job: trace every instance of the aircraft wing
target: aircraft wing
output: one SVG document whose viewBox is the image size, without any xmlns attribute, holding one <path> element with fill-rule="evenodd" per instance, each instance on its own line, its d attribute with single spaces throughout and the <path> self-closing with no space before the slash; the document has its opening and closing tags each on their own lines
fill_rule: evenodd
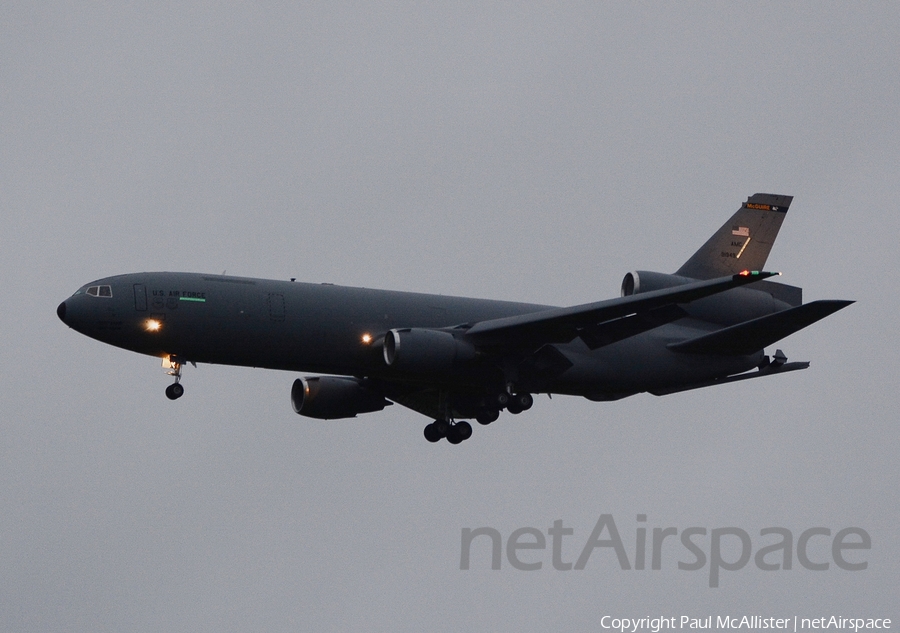
<svg viewBox="0 0 900 633">
<path fill-rule="evenodd" d="M 548 343 L 567 343 L 579 336 L 593 349 L 684 316 L 677 304 L 686 303 L 779 274 L 774 272 L 745 271 L 733 275 L 566 308 L 557 308 L 521 315 L 478 322 L 466 331 L 466 337 L 480 345 L 518 346 L 526 344 L 535 348 Z"/>
<path fill-rule="evenodd" d="M 845 300 L 820 300 L 751 320 L 691 339 L 669 344 L 668 348 L 676 352 L 691 353 L 736 355 L 753 353 L 853 303 Z"/>
</svg>

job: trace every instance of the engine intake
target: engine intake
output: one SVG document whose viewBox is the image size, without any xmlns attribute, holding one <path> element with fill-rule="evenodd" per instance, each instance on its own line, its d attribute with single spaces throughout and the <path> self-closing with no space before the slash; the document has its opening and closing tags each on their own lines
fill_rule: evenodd
<svg viewBox="0 0 900 633">
<path fill-rule="evenodd" d="M 392 329 L 385 335 L 383 349 L 384 360 L 389 367 L 403 372 L 432 375 L 438 375 L 450 372 L 456 363 L 474 359 L 476 355 L 475 347 L 469 343 L 460 339 L 445 331 L 416 328 L 410 329 Z"/>
<path fill-rule="evenodd" d="M 323 376 L 298 378 L 294 381 L 291 392 L 291 401 L 294 412 L 304 416 L 319 419 L 334 419 L 351 418 L 359 414 L 382 410 L 391 403 L 379 394 L 367 389 L 361 385 L 359 380 L 347 377 Z"/>
<path fill-rule="evenodd" d="M 680 276 L 650 271 L 634 271 L 626 274 L 621 285 L 621 296 L 627 296 L 696 282 L 698 280 Z"/>
</svg>

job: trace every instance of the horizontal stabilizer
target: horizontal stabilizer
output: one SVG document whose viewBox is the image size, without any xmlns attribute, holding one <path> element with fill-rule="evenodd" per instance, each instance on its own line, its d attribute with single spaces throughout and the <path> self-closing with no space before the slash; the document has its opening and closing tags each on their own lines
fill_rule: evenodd
<svg viewBox="0 0 900 633">
<path fill-rule="evenodd" d="M 748 321 L 688 340 L 669 344 L 667 348 L 680 353 L 742 355 L 754 353 L 779 340 L 816 322 L 853 303 L 853 301 L 837 300 L 820 300 Z"/>
</svg>

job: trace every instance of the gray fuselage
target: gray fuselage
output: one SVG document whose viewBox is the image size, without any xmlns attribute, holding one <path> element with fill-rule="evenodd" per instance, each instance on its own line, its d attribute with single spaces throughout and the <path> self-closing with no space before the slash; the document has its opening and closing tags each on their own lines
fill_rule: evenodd
<svg viewBox="0 0 900 633">
<path fill-rule="evenodd" d="M 175 356 L 189 361 L 352 376 L 414 383 L 423 377 L 400 374 L 385 363 L 381 347 L 384 334 L 394 328 L 453 328 L 487 320 L 548 310 L 550 306 L 492 300 L 214 275 L 163 272 L 126 274 L 98 280 L 81 288 L 61 306 L 63 321 L 79 332 L 112 345 L 154 356 Z M 763 353 L 735 356 L 680 354 L 668 350 L 667 344 L 695 337 L 741 320 L 775 312 L 787 307 L 765 293 L 741 288 L 688 304 L 688 317 L 592 351 L 579 339 L 553 346 L 572 366 L 535 391 L 581 395 L 594 399 L 610 399 L 637 392 L 699 382 L 754 368 Z M 464 366 L 438 380 L 448 388 L 466 388 L 492 375 L 493 367 Z M 751 297 L 752 313 L 729 314 L 730 297 Z M 87 288 L 108 287 L 107 296 L 87 293 Z"/>
</svg>

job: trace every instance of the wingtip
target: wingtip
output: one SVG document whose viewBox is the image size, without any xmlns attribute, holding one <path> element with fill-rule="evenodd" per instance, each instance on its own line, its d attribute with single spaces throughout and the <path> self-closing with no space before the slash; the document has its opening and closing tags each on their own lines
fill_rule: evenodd
<svg viewBox="0 0 900 633">
<path fill-rule="evenodd" d="M 757 277 L 763 279 L 775 276 L 779 276 L 783 273 L 779 272 L 767 271 L 753 271 L 746 269 L 734 275 L 735 278 L 740 277 Z"/>
</svg>

